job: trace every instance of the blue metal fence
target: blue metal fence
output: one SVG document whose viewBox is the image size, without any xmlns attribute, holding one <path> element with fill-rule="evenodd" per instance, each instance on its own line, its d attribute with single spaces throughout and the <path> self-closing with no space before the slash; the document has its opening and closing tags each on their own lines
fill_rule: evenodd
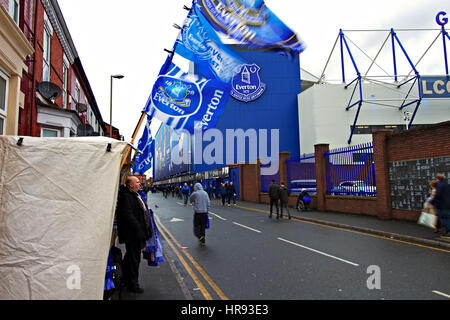
<svg viewBox="0 0 450 320">
<path fill-rule="evenodd" d="M 376 188 L 375 173 L 373 155 L 373 147 L 372 143 L 369 143 L 361 145 L 331 150 L 325 154 L 327 189 L 326 193 L 332 195 L 344 195 L 367 196 L 376 196 Z"/>
<path fill-rule="evenodd" d="M 272 175 L 261 175 L 261 192 L 267 192 L 272 180 L 276 180 L 275 181 L 279 186 L 280 184 L 280 176 L 279 169 L 276 174 Z M 260 164 L 260 168 L 267 168 L 271 166 L 271 164 Z"/>
<path fill-rule="evenodd" d="M 286 160 L 287 180 L 287 185 L 290 193 L 300 193 L 301 189 L 305 188 L 309 193 L 316 193 L 317 188 L 316 185 L 316 176 L 315 157 L 315 153 L 311 154 L 306 154 L 300 157 L 293 158 Z"/>
</svg>

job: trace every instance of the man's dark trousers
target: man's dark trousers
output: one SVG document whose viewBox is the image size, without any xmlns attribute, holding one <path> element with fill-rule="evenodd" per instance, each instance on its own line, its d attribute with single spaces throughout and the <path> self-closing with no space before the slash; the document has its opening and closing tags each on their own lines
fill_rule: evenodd
<svg viewBox="0 0 450 320">
<path fill-rule="evenodd" d="M 272 211 L 274 203 L 276 207 L 277 218 L 279 217 L 279 213 L 278 200 L 280 199 L 272 199 L 271 197 L 270 202 L 270 217 L 272 217 Z"/>
<path fill-rule="evenodd" d="M 126 248 L 126 252 L 123 261 L 122 266 L 124 282 L 128 287 L 133 289 L 139 287 L 138 276 L 139 278 L 139 266 L 141 259 L 141 255 L 142 245 L 140 241 L 136 241 L 130 242 L 125 243 Z"/>
<path fill-rule="evenodd" d="M 207 223 L 207 213 L 203 213 L 195 212 L 194 215 L 194 235 L 198 238 L 205 237 L 205 231 Z"/>
</svg>

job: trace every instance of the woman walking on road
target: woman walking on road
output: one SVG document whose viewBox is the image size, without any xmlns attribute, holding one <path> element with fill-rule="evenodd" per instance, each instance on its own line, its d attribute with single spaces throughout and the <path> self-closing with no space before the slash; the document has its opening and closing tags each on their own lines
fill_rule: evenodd
<svg viewBox="0 0 450 320">
<path fill-rule="evenodd" d="M 206 237 L 205 230 L 207 225 L 207 221 L 208 217 L 207 214 L 210 207 L 210 200 L 208 194 L 204 191 L 202 186 L 200 183 L 196 183 L 194 187 L 194 192 L 190 195 L 190 200 L 193 205 L 194 211 L 194 234 L 199 240 L 200 246 L 205 246 L 205 235 Z"/>
</svg>

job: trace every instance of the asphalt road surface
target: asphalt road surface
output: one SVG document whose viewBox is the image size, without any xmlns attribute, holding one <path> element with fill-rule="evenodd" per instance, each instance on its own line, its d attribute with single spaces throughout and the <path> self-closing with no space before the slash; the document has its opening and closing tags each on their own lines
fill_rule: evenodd
<svg viewBox="0 0 450 320">
<path fill-rule="evenodd" d="M 181 275 L 186 288 L 195 300 L 317 300 L 348 300 L 352 299 L 363 300 L 450 300 L 450 250 L 436 249 L 388 239 L 371 235 L 293 219 L 269 219 L 268 214 L 254 209 L 235 206 L 212 205 L 210 211 L 210 227 L 206 233 L 206 247 L 202 248 L 193 234 L 193 210 L 191 206 L 184 207 L 181 199 L 170 196 L 166 199 L 159 193 L 155 194 L 149 193 L 149 205 L 155 212 L 162 235 L 168 245 L 167 253 Z"/>
</svg>

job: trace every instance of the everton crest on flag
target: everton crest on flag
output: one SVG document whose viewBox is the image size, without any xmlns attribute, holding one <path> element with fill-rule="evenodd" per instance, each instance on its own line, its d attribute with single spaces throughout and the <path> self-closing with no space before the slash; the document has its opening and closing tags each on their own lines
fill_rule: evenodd
<svg viewBox="0 0 450 320">
<path fill-rule="evenodd" d="M 259 48 L 278 49 L 300 53 L 305 50 L 305 43 L 290 29 L 270 10 L 265 5 L 264 0 L 194 0 L 194 4 L 205 18 L 206 18 L 221 38 L 228 42 L 232 41 L 236 44 L 251 48 Z"/>
<path fill-rule="evenodd" d="M 232 85 L 231 96 L 240 101 L 247 102 L 255 100 L 261 96 L 265 92 L 266 86 L 263 82 L 262 84 L 259 74 L 260 67 L 255 64 L 246 64 L 241 67 L 239 72 L 233 77 L 232 81 Z"/>
<path fill-rule="evenodd" d="M 172 59 L 170 55 L 161 69 L 160 73 L 155 83 L 151 94 L 144 109 L 145 113 L 152 117 L 155 117 L 174 129 L 183 129 L 193 133 L 195 128 L 200 128 L 205 129 L 214 127 L 225 106 L 229 96 L 230 90 L 230 86 L 222 81 L 214 79 L 204 79 L 184 72 L 171 62 Z"/>
</svg>

